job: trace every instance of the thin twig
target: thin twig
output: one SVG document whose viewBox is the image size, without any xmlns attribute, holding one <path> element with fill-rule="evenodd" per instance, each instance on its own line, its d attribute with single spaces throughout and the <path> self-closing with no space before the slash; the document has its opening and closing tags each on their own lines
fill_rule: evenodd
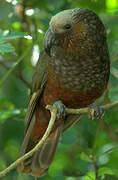
<svg viewBox="0 0 118 180">
<path fill-rule="evenodd" d="M 29 48 L 21 55 L 16 63 L 13 67 L 8 70 L 8 71 L 0 81 L 0 85 L 1 87 L 4 82 L 15 69 L 18 65 L 24 58 L 28 53 L 31 48 L 32 47 Z"/>
<path fill-rule="evenodd" d="M 31 88 L 31 84 L 22 76 L 22 74 L 16 71 L 13 71 L 13 74 L 18 77 L 21 81 L 23 81 L 24 84 L 29 88 Z M 2 59 L 0 59 L 0 64 L 7 70 L 9 70 L 13 67 L 8 66 Z"/>
<path fill-rule="evenodd" d="M 66 108 L 67 115 L 68 114 L 81 114 L 79 115 L 83 114 L 81 115 L 85 114 L 89 114 L 90 113 L 90 109 L 89 108 L 85 108 L 77 109 Z M 118 100 L 112 103 L 107 104 L 103 106 L 100 106 L 105 110 L 107 110 L 112 108 L 116 106 L 118 106 Z M 50 106 L 50 105 L 49 104 L 49 106 Z"/>
<path fill-rule="evenodd" d="M 95 173 L 95 180 L 99 179 L 98 178 L 98 166 L 96 160 L 94 156 L 94 153 L 92 153 L 92 155 L 91 159 L 93 162 Z"/>
</svg>

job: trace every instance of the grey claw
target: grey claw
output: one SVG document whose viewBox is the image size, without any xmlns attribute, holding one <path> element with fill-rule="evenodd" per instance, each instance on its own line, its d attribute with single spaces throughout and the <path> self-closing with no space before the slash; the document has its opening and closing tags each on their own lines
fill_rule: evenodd
<svg viewBox="0 0 118 180">
<path fill-rule="evenodd" d="M 97 119 L 98 120 L 104 117 L 105 112 L 104 111 L 98 104 L 94 103 L 89 106 L 90 110 L 93 109 L 94 109 L 94 114 L 92 118 L 93 119 Z"/>
<path fill-rule="evenodd" d="M 58 109 L 57 118 L 57 120 L 60 119 L 64 118 L 66 115 L 66 108 L 64 104 L 63 105 L 62 101 L 58 100 L 54 102 L 53 105 L 54 107 L 55 105 Z"/>
</svg>

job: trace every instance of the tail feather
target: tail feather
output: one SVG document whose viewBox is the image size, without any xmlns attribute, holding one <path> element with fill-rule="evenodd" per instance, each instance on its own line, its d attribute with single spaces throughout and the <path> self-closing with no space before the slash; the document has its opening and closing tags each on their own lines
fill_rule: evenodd
<svg viewBox="0 0 118 180">
<path fill-rule="evenodd" d="M 18 170 L 20 173 L 29 174 L 34 176 L 37 177 L 45 175 L 52 162 L 54 158 L 58 143 L 59 143 L 59 138 L 61 134 L 62 133 L 78 120 L 79 120 L 80 117 L 75 115 L 69 115 L 65 121 L 65 123 L 57 127 L 57 129 L 52 132 L 40 149 L 36 152 L 30 157 L 24 161 L 19 165 Z M 31 137 L 31 133 L 33 130 L 33 129 L 35 122 L 35 116 L 33 116 L 29 127 L 25 136 L 23 144 L 22 144 L 20 156 L 22 156 L 35 147 L 36 143 L 36 142 L 33 141 Z"/>
<path fill-rule="evenodd" d="M 52 132 L 45 142 L 39 150 L 33 154 L 33 156 L 29 158 L 24 161 L 19 165 L 18 170 L 20 173 L 29 174 L 30 174 L 37 177 L 45 175 L 45 174 L 50 166 L 54 158 L 54 157 L 59 140 L 59 138 L 61 134 L 61 127 L 59 127 L 53 132 Z M 23 144 L 22 148 L 23 147 L 21 155 L 23 155 L 25 154 L 27 149 L 29 149 L 29 145 L 31 148 L 31 143 L 33 147 L 33 144 L 31 142 L 30 138 L 28 143 L 26 143 L 27 147 L 24 146 L 25 142 L 25 138 Z M 36 145 L 35 143 L 34 146 Z"/>
<path fill-rule="evenodd" d="M 32 171 L 35 175 L 38 174 L 38 176 L 41 176 L 40 171 L 44 173 L 41 175 L 44 175 L 47 171 L 51 164 L 54 158 L 57 147 L 59 141 L 60 133 L 61 135 L 59 128 L 57 128 L 57 130 L 51 134 L 44 144 L 39 151 L 34 154 L 31 166 Z"/>
</svg>

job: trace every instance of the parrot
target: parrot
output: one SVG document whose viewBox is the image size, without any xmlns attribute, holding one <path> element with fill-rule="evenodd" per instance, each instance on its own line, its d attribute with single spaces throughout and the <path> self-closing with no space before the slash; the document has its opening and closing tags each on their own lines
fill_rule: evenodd
<svg viewBox="0 0 118 180">
<path fill-rule="evenodd" d="M 28 174 L 36 177 L 37 178 L 46 174 L 54 158 L 60 137 L 64 131 L 68 129 L 74 123 L 80 119 L 80 115 L 68 114 L 66 112 L 66 107 L 75 109 L 87 107 L 94 107 L 95 111 L 95 117 L 99 119 L 103 112 L 95 103 L 96 99 L 102 96 L 107 87 L 110 71 L 110 62 L 109 53 L 107 45 L 106 32 L 105 28 L 101 20 L 96 13 L 91 10 L 84 8 L 75 8 L 61 11 L 52 17 L 49 24 L 49 27 L 44 36 L 44 47 L 40 54 L 32 79 L 31 88 L 31 92 L 27 109 L 24 125 L 25 126 L 24 139 L 19 156 L 22 156 L 34 148 L 43 136 L 48 126 L 50 119 L 50 112 L 45 107 L 49 104 L 56 106 L 58 110 L 56 120 L 49 136 L 41 147 L 30 157 L 19 164 L 18 169 L 20 173 Z"/>
</svg>

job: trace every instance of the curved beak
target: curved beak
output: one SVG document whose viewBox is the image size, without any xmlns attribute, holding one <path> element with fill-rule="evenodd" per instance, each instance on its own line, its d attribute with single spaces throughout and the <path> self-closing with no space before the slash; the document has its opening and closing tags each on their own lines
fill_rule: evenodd
<svg viewBox="0 0 118 180">
<path fill-rule="evenodd" d="M 51 56 L 50 51 L 51 53 L 51 47 L 56 44 L 57 43 L 55 43 L 57 39 L 57 35 L 54 31 L 52 27 L 50 27 L 47 31 L 44 37 L 44 48 L 46 52 L 49 56 Z"/>
</svg>

